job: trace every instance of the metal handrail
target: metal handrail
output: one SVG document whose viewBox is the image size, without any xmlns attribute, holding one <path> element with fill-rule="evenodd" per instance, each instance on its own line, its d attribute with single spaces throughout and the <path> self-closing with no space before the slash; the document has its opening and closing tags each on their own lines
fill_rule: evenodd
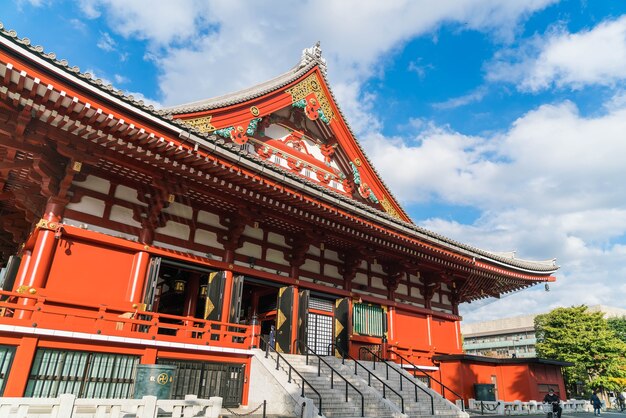
<svg viewBox="0 0 626 418">
<path fill-rule="evenodd" d="M 376 379 L 382 384 L 383 390 L 383 398 L 387 400 L 386 393 L 386 389 L 388 389 L 398 396 L 401 402 L 401 411 L 404 415 L 405 410 L 404 405 L 404 400 L 401 394 L 400 394 L 376 375 L 372 372 L 365 366 L 360 363 L 357 359 L 353 357 L 348 353 L 343 352 L 335 343 L 330 343 L 328 346 L 328 352 L 331 353 L 333 345 L 337 351 L 342 355 L 342 364 L 345 364 L 345 358 L 353 360 L 355 364 L 355 370 L 354 374 L 358 376 L 357 365 L 359 366 L 368 373 L 368 386 L 372 387 L 371 386 L 371 378 L 372 376 Z"/>
<path fill-rule="evenodd" d="M 387 349 L 397 355 L 401 359 L 400 364 L 402 368 L 404 362 L 405 362 L 412 366 L 413 374 L 414 378 L 416 378 L 415 373 L 416 369 L 418 371 L 428 378 L 433 380 L 440 385 L 442 397 L 446 398 L 445 397 L 445 391 L 446 389 L 453 394 L 459 399 L 462 400 L 462 405 L 461 409 L 465 411 L 465 403 L 463 397 L 445 385 L 439 380 L 420 369 L 414 364 L 399 353 L 393 349 Z"/>
<path fill-rule="evenodd" d="M 318 396 L 319 401 L 318 416 L 324 415 L 322 413 L 322 408 L 323 402 L 322 397 L 318 391 L 287 361 L 274 347 L 270 345 L 268 341 L 261 335 L 258 337 L 265 343 L 266 347 L 265 354 L 265 358 L 268 358 L 270 347 L 276 354 L 276 370 L 279 370 L 279 360 L 281 359 L 287 364 L 289 368 L 288 375 L 288 382 L 291 383 L 292 377 L 292 370 L 302 379 L 301 396 L 304 397 L 305 395 L 305 384 L 309 386 L 314 393 Z"/>
<path fill-rule="evenodd" d="M 419 389 L 423 392 L 430 397 L 431 409 L 431 414 L 435 416 L 434 401 L 434 396 L 427 390 L 423 388 L 400 371 L 391 365 L 388 362 L 366 347 L 360 347 L 359 352 L 359 357 L 361 360 L 361 352 L 364 350 L 368 352 L 372 355 L 374 359 L 373 364 L 373 369 L 376 370 L 376 359 L 379 359 L 380 362 L 385 363 L 386 367 L 386 380 L 389 380 L 389 370 L 390 368 L 394 371 L 399 374 L 400 378 L 400 391 L 404 390 L 403 389 L 402 381 L 405 379 L 414 386 L 415 394 L 415 401 L 418 401 L 417 389 Z"/>
<path fill-rule="evenodd" d="M 306 364 L 309 365 L 309 352 L 313 353 L 317 357 L 318 361 L 318 371 L 317 369 L 318 376 L 321 376 L 321 363 L 323 362 L 331 371 L 331 389 L 334 389 L 334 374 L 337 374 L 346 383 L 345 390 L 345 401 L 348 402 L 348 386 L 352 387 L 361 397 L 361 416 L 364 417 L 364 397 L 363 393 L 359 390 L 350 382 L 336 370 L 325 360 L 303 341 L 295 339 L 293 343 L 297 348 L 302 348 L 303 346 L 306 350 L 305 354 L 306 360 Z"/>
</svg>

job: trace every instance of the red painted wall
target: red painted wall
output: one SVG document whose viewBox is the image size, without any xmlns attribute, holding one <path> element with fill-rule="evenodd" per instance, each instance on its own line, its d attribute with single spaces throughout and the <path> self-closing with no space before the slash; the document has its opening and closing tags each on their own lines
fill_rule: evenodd
<svg viewBox="0 0 626 418">
<path fill-rule="evenodd" d="M 438 353 L 453 354 L 462 353 L 461 342 L 457 333 L 456 322 L 437 318 L 431 318 L 431 331 L 433 350 Z"/>
<path fill-rule="evenodd" d="M 560 366 L 534 363 L 519 363 L 503 364 L 475 363 L 459 360 L 442 362 L 440 365 L 439 378 L 447 386 L 461 395 L 464 399 L 475 398 L 474 384 L 496 384 L 496 396 L 498 400 L 507 401 L 518 401 L 542 400 L 550 386 L 561 395 L 561 399 L 565 399 L 565 389 Z"/>
<path fill-rule="evenodd" d="M 410 347 L 417 349 L 428 351 L 429 349 L 427 320 L 425 315 L 402 311 L 398 309 L 395 313 L 394 318 L 395 321 L 394 326 L 394 341 L 401 347 Z"/>
<path fill-rule="evenodd" d="M 104 304 L 119 306 L 124 303 L 133 260 L 133 253 L 123 251 L 119 248 L 112 248 L 71 238 L 63 238 L 58 241 L 48 279 L 42 294 L 47 297 L 54 299 L 66 299 L 78 304 L 82 303 L 95 305 Z"/>
</svg>

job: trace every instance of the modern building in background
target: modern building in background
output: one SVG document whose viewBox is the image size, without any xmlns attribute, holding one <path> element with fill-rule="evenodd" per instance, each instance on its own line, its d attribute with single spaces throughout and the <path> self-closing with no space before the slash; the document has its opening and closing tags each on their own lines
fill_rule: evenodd
<svg viewBox="0 0 626 418">
<path fill-rule="evenodd" d="M 466 324 L 462 324 L 461 328 L 463 336 L 463 346 L 465 354 L 503 358 L 536 358 L 535 346 L 537 341 L 534 326 L 534 319 L 538 315 L 534 314 Z M 626 309 L 597 305 L 588 308 L 588 312 L 604 312 L 605 318 L 626 316 Z"/>
</svg>

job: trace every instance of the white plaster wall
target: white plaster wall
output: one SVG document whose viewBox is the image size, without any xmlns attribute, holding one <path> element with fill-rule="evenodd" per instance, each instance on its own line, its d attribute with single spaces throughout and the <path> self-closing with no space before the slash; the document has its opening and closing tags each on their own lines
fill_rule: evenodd
<svg viewBox="0 0 626 418">
<path fill-rule="evenodd" d="M 320 257 L 321 255 L 321 251 L 319 248 L 312 245 L 311 245 L 306 253 L 317 257 Z"/>
<path fill-rule="evenodd" d="M 335 261 L 340 262 L 339 257 L 337 252 L 330 250 L 326 250 L 325 253 L 325 259 L 331 261 Z"/>
<path fill-rule="evenodd" d="M 367 275 L 363 273 L 357 273 L 352 283 L 354 284 L 361 285 L 367 285 L 368 281 L 367 279 Z"/>
<path fill-rule="evenodd" d="M 261 258 L 262 254 L 262 247 L 258 245 L 247 242 L 244 242 L 243 246 L 235 251 L 237 252 L 235 253 L 255 258 L 257 260 Z M 250 264 L 248 263 L 244 263 L 245 265 Z"/>
<path fill-rule="evenodd" d="M 172 202 L 168 207 L 163 209 L 163 212 L 176 216 L 187 219 L 192 219 L 193 215 L 193 209 L 189 206 L 176 202 Z"/>
<path fill-rule="evenodd" d="M 341 274 L 340 274 L 337 266 L 333 265 L 328 265 L 328 263 L 325 267 L 324 272 L 324 276 L 337 279 L 342 279 L 342 278 Z"/>
<path fill-rule="evenodd" d="M 385 275 L 381 264 L 376 263 L 372 263 L 370 268 L 372 273 L 377 273 L 380 275 Z"/>
<path fill-rule="evenodd" d="M 412 287 L 411 290 L 411 296 L 416 297 L 422 297 L 422 295 L 419 289 L 420 288 Z"/>
<path fill-rule="evenodd" d="M 133 213 L 132 209 L 117 205 L 112 205 L 111 212 L 109 218 L 110 220 L 122 223 L 128 225 L 137 227 L 141 227 L 141 224 L 133 219 Z"/>
<path fill-rule="evenodd" d="M 264 231 L 260 228 L 254 228 L 250 226 L 246 225 L 243 234 L 244 236 L 260 240 L 264 239 L 263 238 Z"/>
<path fill-rule="evenodd" d="M 83 188 L 105 194 L 108 194 L 110 189 L 110 181 L 102 178 L 91 175 L 88 175 L 84 181 L 80 182 L 74 181 L 73 183 Z"/>
<path fill-rule="evenodd" d="M 310 272 L 319 273 L 320 267 L 320 263 L 316 261 L 310 259 L 306 259 L 304 264 L 300 267 L 300 270 L 308 271 Z"/>
<path fill-rule="evenodd" d="M 269 243 L 279 245 L 286 246 L 285 237 L 281 235 L 273 233 L 274 232 L 269 232 L 268 235 L 268 241 Z"/>
<path fill-rule="evenodd" d="M 400 284 L 395 292 L 395 293 L 401 295 L 408 295 L 408 289 L 406 285 L 404 284 Z"/>
<path fill-rule="evenodd" d="M 411 275 L 408 276 L 408 279 L 411 283 L 420 284 L 421 282 L 420 278 L 416 275 L 411 274 Z"/>
<path fill-rule="evenodd" d="M 387 289 L 383 282 L 382 278 L 376 277 L 372 277 L 372 281 L 371 281 L 373 289 L 374 288 L 386 290 Z"/>
<path fill-rule="evenodd" d="M 213 232 L 202 229 L 196 229 L 194 240 L 194 242 L 200 244 L 209 246 L 214 247 L 222 248 L 221 244 L 217 243 L 217 235 Z"/>
<path fill-rule="evenodd" d="M 284 259 L 283 252 L 272 249 L 268 249 L 266 255 L 266 260 L 270 262 L 271 262 L 285 266 L 287 266 L 290 264 Z"/>
<path fill-rule="evenodd" d="M 117 185 L 115 190 L 114 197 L 118 198 L 118 199 L 138 204 L 143 206 L 147 206 L 143 203 L 137 199 L 137 192 L 136 190 L 123 185 Z"/>
<path fill-rule="evenodd" d="M 204 224 L 212 226 L 220 226 L 219 220 L 219 216 L 215 214 L 200 210 L 198 213 L 197 217 L 197 221 Z"/>
<path fill-rule="evenodd" d="M 103 216 L 106 205 L 104 201 L 87 196 L 83 196 L 79 202 L 75 203 L 68 203 L 66 208 L 73 210 L 95 216 L 99 217 Z"/>
<path fill-rule="evenodd" d="M 448 295 L 443 294 L 441 299 L 441 303 L 452 306 L 451 305 L 451 303 L 449 299 Z"/>
<path fill-rule="evenodd" d="M 184 224 L 172 221 L 168 221 L 164 227 L 158 228 L 155 231 L 155 232 L 177 238 L 184 239 L 188 239 L 190 232 L 190 227 Z"/>
</svg>

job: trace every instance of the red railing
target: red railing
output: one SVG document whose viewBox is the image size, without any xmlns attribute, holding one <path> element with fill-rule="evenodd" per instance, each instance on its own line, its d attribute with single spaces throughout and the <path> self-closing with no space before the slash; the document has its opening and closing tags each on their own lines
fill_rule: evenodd
<svg viewBox="0 0 626 418">
<path fill-rule="evenodd" d="M 193 344 L 245 349 L 249 349 L 252 344 L 251 326 L 205 320 L 196 318 L 133 310 L 102 305 L 79 304 L 20 293 L 0 291 L 0 324 L 97 334 Z"/>
</svg>

